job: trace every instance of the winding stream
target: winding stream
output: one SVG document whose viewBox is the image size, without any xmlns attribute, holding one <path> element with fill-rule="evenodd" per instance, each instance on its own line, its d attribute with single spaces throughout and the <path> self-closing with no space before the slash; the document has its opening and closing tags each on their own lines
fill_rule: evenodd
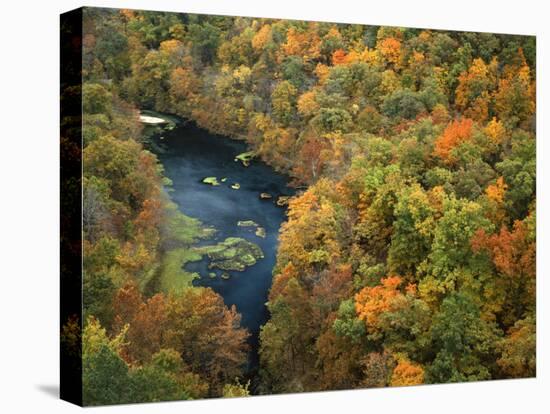
<svg viewBox="0 0 550 414">
<path fill-rule="evenodd" d="M 156 153 L 165 169 L 165 175 L 173 181 L 171 197 L 185 215 L 200 219 L 205 225 L 215 227 L 217 232 L 213 239 L 206 240 L 205 244 L 214 244 L 229 237 L 240 237 L 259 245 L 265 257 L 243 271 L 230 271 L 230 279 L 223 280 L 218 270 L 215 278 L 209 278 L 208 259 L 187 264 L 184 269 L 199 273 L 202 277 L 194 281 L 195 285 L 210 287 L 222 296 L 227 306 L 235 305 L 242 316 L 241 325 L 249 329 L 251 349 L 248 368 L 250 374 L 258 367 L 258 337 L 260 328 L 267 320 L 269 314 L 265 305 L 272 280 L 272 271 L 275 264 L 279 228 L 285 217 L 285 209 L 276 205 L 275 201 L 279 195 L 290 195 L 294 193 L 287 185 L 287 177 L 277 173 L 262 161 L 253 160 L 248 168 L 234 160 L 235 156 L 248 150 L 245 143 L 210 133 L 197 127 L 191 122 L 180 122 L 174 128 L 155 135 L 151 139 L 155 147 L 163 149 Z M 252 220 L 265 229 L 266 238 L 257 237 L 254 227 L 241 227 L 236 224 L 243 220 Z M 204 177 L 228 178 L 217 187 L 202 183 Z M 262 191 L 271 194 L 274 198 L 265 200 L 260 198 Z M 235 183 L 241 184 L 239 189 L 230 188 Z"/>
</svg>

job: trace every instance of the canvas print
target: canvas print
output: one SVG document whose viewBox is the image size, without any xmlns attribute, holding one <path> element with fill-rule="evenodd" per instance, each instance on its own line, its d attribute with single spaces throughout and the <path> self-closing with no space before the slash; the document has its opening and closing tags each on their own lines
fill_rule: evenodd
<svg viewBox="0 0 550 414">
<path fill-rule="evenodd" d="M 62 224 L 61 397 L 81 405 L 98 405 L 417 385 L 534 377 L 536 373 L 536 45 L 534 36 L 482 33 L 366 25 L 85 7 L 61 16 L 61 186 Z"/>
</svg>

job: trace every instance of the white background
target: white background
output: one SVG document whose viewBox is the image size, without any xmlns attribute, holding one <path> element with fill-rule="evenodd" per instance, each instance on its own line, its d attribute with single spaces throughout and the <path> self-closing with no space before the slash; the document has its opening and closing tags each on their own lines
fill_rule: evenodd
<svg viewBox="0 0 550 414">
<path fill-rule="evenodd" d="M 58 145 L 59 13 L 81 6 L 78 0 L 38 1 L 9 0 L 2 2 L 0 25 L 0 101 L 2 126 L 0 138 L 0 413 L 60 413 L 75 412 L 80 409 L 58 399 L 58 308 L 59 166 Z M 323 393 L 227 400 L 163 403 L 101 408 L 104 412 L 127 413 L 224 412 L 287 413 L 306 412 L 337 413 L 342 411 L 394 413 L 400 411 L 411 413 L 527 413 L 550 412 L 550 390 L 548 354 L 549 297 L 547 286 L 549 220 L 547 219 L 549 171 L 545 158 L 550 156 L 548 137 L 544 128 L 548 94 L 549 46 L 548 11 L 544 10 L 544 1 L 517 0 L 509 1 L 455 0 L 451 1 L 315 0 L 192 0 L 90 1 L 84 5 L 122 7 L 267 17 L 276 17 L 356 23 L 526 34 L 537 34 L 538 186 L 538 375 L 536 380 L 515 380 L 469 384 Z"/>
</svg>

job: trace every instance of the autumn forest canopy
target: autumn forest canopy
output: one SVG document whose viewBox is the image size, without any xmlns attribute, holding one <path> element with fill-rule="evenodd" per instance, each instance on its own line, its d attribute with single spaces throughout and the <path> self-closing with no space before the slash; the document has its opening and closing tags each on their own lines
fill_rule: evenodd
<svg viewBox="0 0 550 414">
<path fill-rule="evenodd" d="M 87 405 L 162 400 L 457 382 L 535 376 L 535 243 L 536 225 L 535 37 L 282 20 L 86 8 L 83 35 L 83 176 L 84 310 L 82 340 L 84 399 Z M 178 115 L 211 132 L 245 141 L 259 158 L 290 177 L 296 189 L 280 232 L 277 259 L 267 305 L 270 317 L 261 330 L 259 375 L 251 388 L 246 373 L 249 332 L 241 326 L 239 309 L 225 305 L 222 297 L 210 289 L 183 282 L 173 289 L 157 284 L 158 276 L 186 279 L 178 263 L 203 236 L 200 222 L 179 212 L 164 189 L 170 185 L 155 154 L 148 149 L 138 113 L 143 108 Z M 62 328 L 67 346 L 77 333 L 78 321 L 70 320 Z"/>
</svg>

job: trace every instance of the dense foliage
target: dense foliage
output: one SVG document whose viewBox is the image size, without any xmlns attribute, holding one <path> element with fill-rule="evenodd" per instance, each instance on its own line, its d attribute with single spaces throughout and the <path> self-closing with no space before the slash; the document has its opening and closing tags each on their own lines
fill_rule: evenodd
<svg viewBox="0 0 550 414">
<path fill-rule="evenodd" d="M 480 380 L 535 376 L 535 41 L 530 37 L 263 19 L 186 15 L 152 12 L 89 10 L 85 34 L 85 181 L 86 311 L 89 317 L 84 336 L 84 365 L 95 373 L 86 378 L 91 402 L 112 402 L 112 396 L 95 394 L 107 377 L 117 377 L 117 387 L 134 390 L 126 398 L 148 400 L 248 393 L 241 384 L 224 386 L 238 376 L 245 334 L 238 326 L 238 315 L 211 291 L 190 291 L 181 296 L 142 297 L 138 286 L 156 271 L 166 238 L 162 170 L 154 156 L 141 147 L 134 106 L 190 117 L 205 129 L 245 140 L 265 162 L 291 175 L 301 193 L 292 199 L 284 222 L 268 306 L 271 318 L 261 331 L 261 392 L 287 392 Z M 188 350 L 196 345 L 204 356 Z"/>
</svg>

